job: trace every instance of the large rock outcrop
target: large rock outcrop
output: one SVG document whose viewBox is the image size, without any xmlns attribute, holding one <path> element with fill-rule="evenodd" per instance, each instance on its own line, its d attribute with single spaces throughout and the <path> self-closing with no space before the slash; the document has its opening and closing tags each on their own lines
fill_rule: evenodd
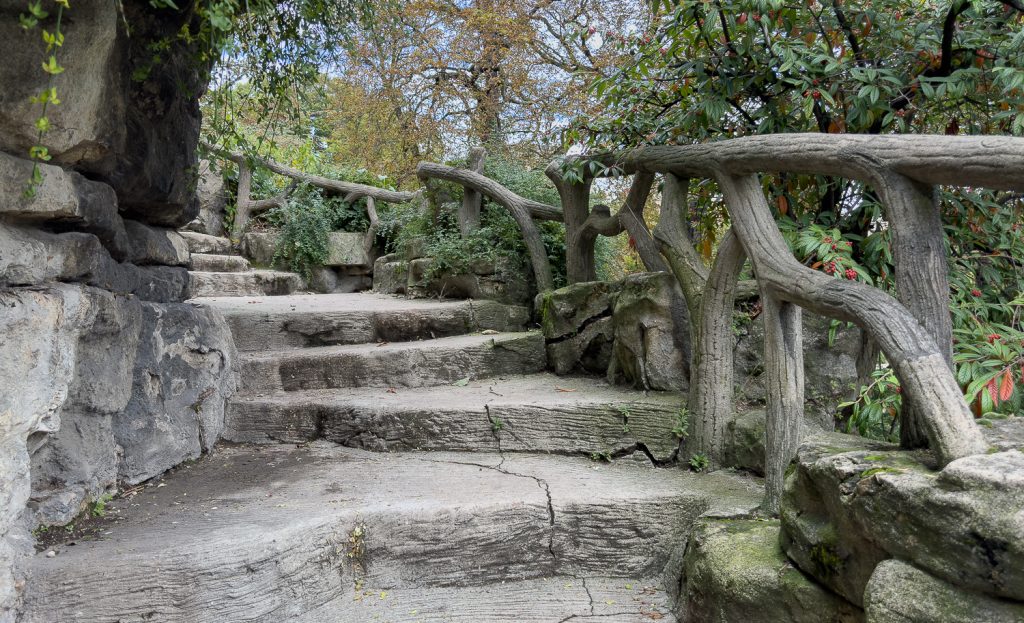
<svg viewBox="0 0 1024 623">
<path fill-rule="evenodd" d="M 147 223 L 176 228 L 195 218 L 198 206 L 193 197 L 197 172 L 196 150 L 201 119 L 198 100 L 208 80 L 208 68 L 202 67 L 177 33 L 194 19 L 193 2 L 179 2 L 180 10 L 157 10 L 144 0 L 127 0 L 123 2 L 74 2 L 61 20 L 65 41 L 60 51 L 60 63 L 67 69 L 53 80 L 62 104 L 48 109 L 52 128 L 43 139 L 56 165 L 71 168 L 110 185 L 116 191 L 122 212 Z M 23 31 L 16 16 L 26 10 L 23 1 L 0 0 L 0 45 L 5 61 L 0 67 L 0 151 L 23 156 L 38 139 L 34 123 L 40 108 L 29 101 L 46 87 L 49 76 L 39 68 L 45 48 L 38 30 Z M 155 61 L 151 43 L 164 41 L 170 46 Z M 54 31 L 55 7 L 46 7 L 53 13 L 39 26 Z"/>
<path fill-rule="evenodd" d="M 1024 471 L 1024 456 L 1019 447 L 994 447 L 991 453 L 958 459 L 937 472 L 928 451 L 902 451 L 893 446 L 837 434 L 808 441 L 800 449 L 793 472 L 788 476 L 781 509 L 782 541 L 787 555 L 804 571 L 856 605 L 865 604 L 865 589 L 878 564 L 890 558 L 900 559 L 959 589 L 1024 603 Z"/>
<path fill-rule="evenodd" d="M 32 550 L 28 530 L 38 525 L 65 524 L 120 481 L 137 482 L 156 475 L 210 448 L 223 428 L 224 407 L 235 386 L 235 353 L 229 330 L 220 313 L 186 304 L 156 304 L 78 284 L 59 284 L 29 289 L 11 289 L 0 292 L 0 346 L 7 355 L 0 363 L 0 377 L 16 383 L 16 390 L 0 393 L 0 532 L 0 604 L 9 608 L 17 583 L 14 555 Z"/>
<path fill-rule="evenodd" d="M 818 584 L 790 563 L 779 546 L 779 526 L 777 521 L 750 519 L 704 519 L 697 523 L 688 543 L 684 566 L 682 598 L 679 603 L 679 620 L 688 623 L 741 623 L 759 621 L 802 623 L 860 623 L 865 619 L 862 611 Z"/>
</svg>

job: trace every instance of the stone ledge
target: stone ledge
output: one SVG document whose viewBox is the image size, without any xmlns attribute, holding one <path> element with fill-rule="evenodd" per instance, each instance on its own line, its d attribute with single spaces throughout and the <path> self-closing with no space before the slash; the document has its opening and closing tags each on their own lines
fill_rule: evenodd
<svg viewBox="0 0 1024 623">
<path fill-rule="evenodd" d="M 787 479 L 781 510 L 783 545 L 790 558 L 806 572 L 859 606 L 863 602 L 865 586 L 878 563 L 894 556 L 957 586 L 1003 598 L 1024 600 L 1024 525 L 1018 516 L 1024 504 L 1024 456 L 1017 448 L 952 461 L 942 472 L 935 472 L 928 452 L 912 452 L 850 436 L 834 434 L 814 439 L 802 447 Z"/>
</svg>

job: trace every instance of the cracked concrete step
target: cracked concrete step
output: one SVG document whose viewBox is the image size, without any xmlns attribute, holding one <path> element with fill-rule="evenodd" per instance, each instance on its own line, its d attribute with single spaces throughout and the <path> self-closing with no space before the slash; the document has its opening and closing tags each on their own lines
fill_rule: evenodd
<svg viewBox="0 0 1024 623">
<path fill-rule="evenodd" d="M 348 293 L 317 295 L 294 295 L 263 299 L 247 297 L 206 298 L 195 301 L 219 310 L 227 319 L 239 351 L 276 350 L 294 348 L 387 341 L 394 342 L 445 337 L 489 329 L 503 332 L 524 330 L 529 320 L 529 310 L 523 306 L 507 305 L 492 301 L 444 301 L 402 298 L 370 293 Z"/>
<path fill-rule="evenodd" d="M 242 356 L 242 391 L 250 393 L 360 387 L 417 387 L 451 384 L 466 378 L 474 379 L 542 371 L 545 364 L 545 347 L 543 337 L 538 331 L 487 335 L 467 335 L 420 341 L 346 345 L 251 353 Z"/>
<path fill-rule="evenodd" d="M 359 621 L 355 598 L 367 591 L 401 594 L 413 589 L 450 589 L 558 577 L 665 578 L 666 585 L 678 587 L 684 546 L 693 523 L 702 515 L 729 516 L 751 512 L 761 500 L 758 480 L 723 472 L 697 475 L 678 469 L 657 469 L 628 460 L 605 465 L 579 458 L 515 454 L 402 453 L 379 454 L 318 442 L 305 446 L 219 447 L 213 454 L 173 472 L 136 495 L 109 503 L 105 517 L 92 519 L 99 540 L 58 547 L 55 558 L 39 553 L 31 563 L 25 622 L 174 621 Z M 581 597 L 567 596 L 563 617 L 525 620 L 561 620 L 578 612 Z M 444 604 L 457 605 L 459 592 L 437 591 Z M 535 608 L 546 616 L 556 604 L 539 602 Z M 519 611 L 534 612 L 533 604 L 525 599 Z"/>
<path fill-rule="evenodd" d="M 190 268 L 195 271 L 208 272 L 242 272 L 249 271 L 252 267 L 246 258 L 236 255 L 205 254 L 203 253 L 192 253 L 190 257 Z"/>
<path fill-rule="evenodd" d="M 218 254 L 229 255 L 234 254 L 234 250 L 230 240 L 228 238 L 220 237 L 189 231 L 179 231 L 181 235 L 185 240 L 190 253 L 213 254 Z"/>
<path fill-rule="evenodd" d="M 562 377 L 546 373 L 469 382 L 466 386 L 388 389 L 372 388 L 304 391 L 262 396 L 235 397 L 226 414 L 224 439 L 237 442 L 303 442 L 320 438 L 355 447 L 378 451 L 429 450 L 543 452 L 618 456 L 636 451 L 641 444 L 657 462 L 671 459 L 677 451 L 680 410 L 687 400 L 684 395 L 666 392 L 641 392 L 613 386 L 594 378 Z"/>
<path fill-rule="evenodd" d="M 335 605 L 324 609 L 323 620 L 341 623 L 389 622 L 502 623 L 560 623 L 568 621 L 592 621 L 606 623 L 632 623 L 656 621 L 676 623 L 669 597 L 660 587 L 659 579 L 637 580 L 618 578 L 560 576 L 478 587 L 414 589 L 381 592 L 369 589 L 359 592 L 351 603 L 340 609 Z"/>
<path fill-rule="evenodd" d="M 288 295 L 305 287 L 301 278 L 297 273 L 268 270 L 255 270 L 247 272 L 214 272 L 190 271 L 189 298 L 220 296 L 265 296 Z"/>
</svg>

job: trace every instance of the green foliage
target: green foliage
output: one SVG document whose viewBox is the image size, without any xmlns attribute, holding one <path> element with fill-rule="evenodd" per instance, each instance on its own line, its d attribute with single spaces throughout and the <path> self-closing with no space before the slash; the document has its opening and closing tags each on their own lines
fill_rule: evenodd
<svg viewBox="0 0 1024 623">
<path fill-rule="evenodd" d="M 1005 133 L 1024 134 L 1024 60 L 1018 52 L 1024 45 L 1023 13 L 998 0 L 901 2 L 896 0 L 827 0 L 789 3 L 773 0 L 658 2 L 660 15 L 648 32 L 602 33 L 603 45 L 613 47 L 629 60 L 593 83 L 592 91 L 604 104 L 603 114 L 580 121 L 566 137 L 604 148 L 628 148 L 642 143 L 665 144 L 745 134 L 804 131 L 876 133 L 891 132 Z"/>
<path fill-rule="evenodd" d="M 103 518 L 106 514 L 106 506 L 113 498 L 113 494 L 103 494 L 89 505 L 89 512 L 94 517 Z"/>
<path fill-rule="evenodd" d="M 699 473 L 705 471 L 710 466 L 710 462 L 707 456 L 702 453 L 698 453 L 691 456 L 688 463 L 691 470 Z"/>
<path fill-rule="evenodd" d="M 899 442 L 899 415 L 902 404 L 902 398 L 900 384 L 891 368 L 883 364 L 872 373 L 872 383 L 860 389 L 857 399 L 839 404 L 840 409 L 850 409 L 851 413 L 847 423 L 847 432 L 856 433 L 866 437 L 895 442 Z"/>
<path fill-rule="evenodd" d="M 364 211 L 359 205 L 351 206 L 336 198 L 324 198 L 320 190 L 309 186 L 302 186 L 295 191 L 284 206 L 272 209 L 264 216 L 265 222 L 280 229 L 273 260 L 275 264 L 301 274 L 309 280 L 313 270 L 323 265 L 327 261 L 329 253 L 329 233 L 338 230 L 357 231 L 364 230 L 369 225 Z"/>
<path fill-rule="evenodd" d="M 676 413 L 674 425 L 671 433 L 678 439 L 682 440 L 688 437 L 689 433 L 689 411 L 684 405 Z"/>
<path fill-rule="evenodd" d="M 379 209 L 378 239 L 388 253 L 401 252 L 413 245 L 422 245 L 425 256 L 433 259 L 427 276 L 464 274 L 481 265 L 494 265 L 509 271 L 532 276 L 527 250 L 518 226 L 506 209 L 488 200 L 484 202 L 481 214 L 481 227 L 464 237 L 460 234 L 456 216 L 457 204 L 441 205 L 434 213 L 415 204 L 383 205 Z M 557 193 L 543 174 L 509 162 L 495 159 L 484 172 L 520 195 L 540 201 L 559 203 Z M 563 223 L 542 222 L 537 224 L 551 264 L 556 287 L 565 284 L 565 236 Z M 461 196 L 460 192 L 448 188 L 450 196 Z"/>
</svg>

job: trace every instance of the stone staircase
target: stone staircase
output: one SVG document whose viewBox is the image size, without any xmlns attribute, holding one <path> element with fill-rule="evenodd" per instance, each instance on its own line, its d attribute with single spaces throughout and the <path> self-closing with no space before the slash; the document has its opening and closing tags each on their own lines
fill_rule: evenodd
<svg viewBox="0 0 1024 623">
<path fill-rule="evenodd" d="M 253 269 L 248 260 L 236 253 L 229 239 L 184 230 L 182 234 L 191 252 L 189 298 L 205 297 L 270 296 L 288 295 L 304 289 L 304 283 L 298 274 L 284 271 Z"/>
<path fill-rule="evenodd" d="M 222 443 L 212 454 L 108 505 L 104 518 L 94 519 L 96 539 L 55 547 L 56 555 L 35 557 L 25 621 L 152 621 L 455 622 L 672 621 L 687 537 L 701 516 L 729 517 L 747 514 L 760 504 L 760 481 L 728 472 L 693 474 L 672 463 L 682 395 L 645 393 L 608 386 L 596 379 L 549 375 L 542 336 L 524 329 L 528 319 L 525 308 L 478 301 L 407 300 L 369 294 L 196 299 L 225 314 L 243 361 L 239 391 L 227 411 Z"/>
</svg>

